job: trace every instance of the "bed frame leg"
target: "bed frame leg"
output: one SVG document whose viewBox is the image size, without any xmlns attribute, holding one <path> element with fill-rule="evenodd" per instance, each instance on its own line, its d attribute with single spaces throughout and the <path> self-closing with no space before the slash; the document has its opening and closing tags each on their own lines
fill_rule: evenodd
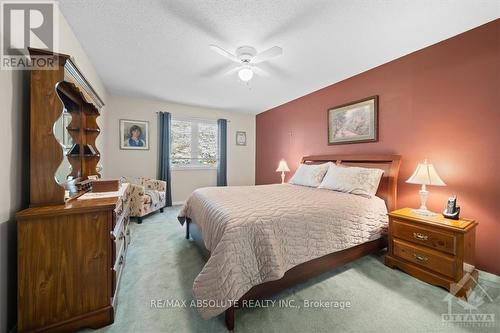
<svg viewBox="0 0 500 333">
<path fill-rule="evenodd" d="M 189 230 L 189 220 L 187 220 L 186 223 L 186 239 L 190 240 L 189 239 L 190 237 Z"/>
<path fill-rule="evenodd" d="M 225 322 L 226 326 L 229 331 L 233 331 L 234 330 L 235 322 L 235 308 L 236 307 L 232 306 L 226 310 L 225 313 Z"/>
</svg>

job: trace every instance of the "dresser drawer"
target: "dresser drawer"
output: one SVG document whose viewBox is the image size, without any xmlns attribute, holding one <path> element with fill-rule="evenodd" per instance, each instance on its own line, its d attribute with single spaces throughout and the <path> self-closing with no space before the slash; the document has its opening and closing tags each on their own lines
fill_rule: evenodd
<svg viewBox="0 0 500 333">
<path fill-rule="evenodd" d="M 119 258 L 121 254 L 122 256 L 126 246 L 125 239 L 126 235 L 123 229 L 119 234 L 119 235 L 113 242 L 113 259 L 112 264 L 113 262 L 113 267 L 116 267 L 119 260 Z"/>
<path fill-rule="evenodd" d="M 418 265 L 452 278 L 455 276 L 456 266 L 454 257 L 428 248 L 410 243 L 397 239 L 393 239 L 393 252 L 395 256 Z"/>
<path fill-rule="evenodd" d="M 124 228 L 124 224 L 128 223 L 129 215 L 129 209 L 130 209 L 129 205 L 130 201 L 124 203 L 124 208 L 119 211 L 120 215 L 115 210 L 113 214 L 113 230 L 111 234 L 112 239 L 116 239 L 119 235 L 119 234 Z"/>
<path fill-rule="evenodd" d="M 130 233 L 129 223 L 130 219 L 129 216 L 126 220 L 125 229 L 125 245 L 127 249 L 131 241 L 131 231 Z"/>
<path fill-rule="evenodd" d="M 391 231 L 393 236 L 405 240 L 421 245 L 427 246 L 438 250 L 452 254 L 456 254 L 456 238 L 453 233 L 443 232 L 413 224 L 408 223 L 394 219 L 391 219 Z"/>
<path fill-rule="evenodd" d="M 113 297 L 112 304 L 114 308 L 116 305 L 117 294 L 118 292 L 121 279 L 121 277 L 125 263 L 125 254 L 126 253 L 122 252 L 117 259 L 115 265 L 112 270 L 112 276 L 113 280 L 112 289 L 112 295 Z"/>
<path fill-rule="evenodd" d="M 119 216 L 123 213 L 124 203 L 123 199 L 121 197 L 117 202 L 114 210 L 115 216 Z"/>
</svg>

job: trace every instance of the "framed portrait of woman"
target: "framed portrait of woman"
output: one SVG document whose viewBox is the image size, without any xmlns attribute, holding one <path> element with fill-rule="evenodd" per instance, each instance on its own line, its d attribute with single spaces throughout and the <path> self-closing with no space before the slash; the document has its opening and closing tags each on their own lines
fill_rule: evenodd
<svg viewBox="0 0 500 333">
<path fill-rule="evenodd" d="M 149 150 L 149 121 L 132 120 L 120 119 L 120 149 L 129 150 Z"/>
</svg>

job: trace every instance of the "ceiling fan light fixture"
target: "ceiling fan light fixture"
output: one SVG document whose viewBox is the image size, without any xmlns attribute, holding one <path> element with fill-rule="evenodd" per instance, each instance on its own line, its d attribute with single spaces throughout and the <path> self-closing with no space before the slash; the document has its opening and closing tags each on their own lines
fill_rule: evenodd
<svg viewBox="0 0 500 333">
<path fill-rule="evenodd" d="M 250 46 L 242 46 L 237 48 L 235 54 L 231 53 L 216 45 L 212 44 L 209 46 L 213 51 L 234 62 L 240 65 L 237 67 L 233 68 L 225 73 L 227 75 L 231 75 L 237 72 L 239 79 L 245 83 L 250 81 L 255 74 L 259 76 L 269 76 L 269 74 L 264 70 L 254 65 L 270 60 L 283 54 L 282 47 L 274 46 L 262 52 L 258 53 L 254 47 Z"/>
<path fill-rule="evenodd" d="M 245 82 L 247 82 L 251 80 L 254 74 L 251 68 L 245 67 L 243 68 L 242 68 L 238 71 L 238 75 L 241 80 Z"/>
</svg>

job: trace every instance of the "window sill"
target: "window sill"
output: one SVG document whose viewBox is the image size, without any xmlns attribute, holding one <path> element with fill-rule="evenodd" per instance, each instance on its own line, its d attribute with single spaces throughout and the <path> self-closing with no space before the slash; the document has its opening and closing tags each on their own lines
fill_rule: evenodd
<svg viewBox="0 0 500 333">
<path fill-rule="evenodd" d="M 207 170 L 217 170 L 217 167 L 199 166 L 180 167 L 176 166 L 177 167 L 171 167 L 171 171 L 190 171 Z"/>
</svg>

